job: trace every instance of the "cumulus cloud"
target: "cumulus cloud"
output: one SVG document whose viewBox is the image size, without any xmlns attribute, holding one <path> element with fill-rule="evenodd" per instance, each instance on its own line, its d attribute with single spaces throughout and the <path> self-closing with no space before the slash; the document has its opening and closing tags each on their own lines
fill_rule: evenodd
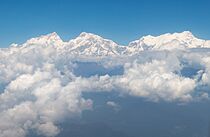
<svg viewBox="0 0 210 137">
<path fill-rule="evenodd" d="M 59 131 L 58 127 L 56 127 L 52 122 L 49 122 L 39 125 L 38 129 L 38 133 L 42 134 L 43 135 L 50 136 L 48 137 L 56 135 L 60 132 Z"/>
<path fill-rule="evenodd" d="M 91 109 L 92 105 L 92 101 L 88 99 L 87 100 L 81 97 L 81 89 L 72 82 L 66 83 L 62 82 L 63 79 L 55 74 L 54 76 L 52 72 L 45 72 L 35 71 L 34 74 L 27 74 L 19 76 L 8 85 L 5 90 L 0 96 L 1 107 L 0 120 L 1 120 L 0 127 L 1 136 L 8 136 L 12 137 L 10 130 L 18 132 L 18 134 L 13 134 L 16 136 L 24 136 L 31 129 L 37 130 L 39 134 L 50 136 L 54 136 L 58 134 L 60 130 L 56 127 L 56 123 L 60 121 L 64 118 L 68 116 L 69 117 L 80 114 L 84 109 Z"/>
<path fill-rule="evenodd" d="M 106 105 L 112 108 L 116 111 L 119 111 L 120 109 L 120 105 L 113 101 L 107 101 Z"/>
<path fill-rule="evenodd" d="M 184 101 L 188 101 L 192 99 L 191 95 L 196 85 L 195 80 L 188 78 L 180 76 L 177 74 L 175 74 L 175 70 L 165 61 L 160 60 L 162 61 L 152 60 L 154 61 L 143 64 L 139 64 L 135 62 L 132 64 L 127 64 L 125 68 L 125 72 L 123 76 L 116 77 L 115 80 L 117 86 L 123 90 L 125 90 L 129 94 L 135 96 L 145 97 L 150 99 L 154 101 L 159 101 L 157 100 L 162 99 L 167 101 L 180 100 Z"/>
<path fill-rule="evenodd" d="M 55 136 L 59 133 L 59 129 L 57 125 L 60 121 L 66 117 L 73 117 L 76 115 L 80 115 L 83 110 L 92 108 L 92 100 L 88 99 L 85 99 L 81 96 L 84 85 L 77 84 L 75 76 L 72 74 L 71 69 L 67 69 L 72 67 L 71 63 L 66 64 L 62 66 L 58 65 L 60 60 L 62 60 L 62 57 L 55 59 L 56 53 L 52 50 L 47 49 L 49 48 L 30 47 L 30 49 L 16 49 L 16 47 L 13 47 L 9 50 L 4 52 L 5 54 L 0 59 L 0 72 L 1 76 L 0 81 L 2 88 L 3 86 L 0 96 L 0 137 L 23 137 L 27 135 L 31 130 L 37 131 L 38 134 L 46 136 Z M 50 55 L 51 53 L 55 53 L 53 58 Z M 59 61 L 55 60 L 58 59 Z"/>
<path fill-rule="evenodd" d="M 35 131 L 38 135 L 49 136 L 55 136 L 60 133 L 59 123 L 68 117 L 72 118 L 75 116 L 81 115 L 83 110 L 92 109 L 94 101 L 83 97 L 83 92 L 116 92 L 121 94 L 145 98 L 151 101 L 160 101 L 158 100 L 185 102 L 193 101 L 197 98 L 209 98 L 210 76 L 210 62 L 209 53 L 205 52 L 179 51 L 146 51 L 134 56 L 127 57 L 83 58 L 79 58 L 72 57 L 65 53 L 59 54 L 55 46 L 45 46 L 42 42 L 37 45 L 32 42 L 27 45 L 11 47 L 0 51 L 0 137 L 23 137 L 29 134 L 30 131 Z M 124 71 L 122 75 L 116 75 L 112 76 L 107 74 L 103 76 L 94 75 L 90 77 L 74 76 L 75 61 L 94 62 L 104 65 L 105 68 L 120 66 L 124 66 Z M 191 77 L 185 76 L 182 72 L 183 67 L 197 68 L 199 70 Z M 115 101 L 108 101 L 107 105 L 118 110 L 120 107 Z"/>
</svg>

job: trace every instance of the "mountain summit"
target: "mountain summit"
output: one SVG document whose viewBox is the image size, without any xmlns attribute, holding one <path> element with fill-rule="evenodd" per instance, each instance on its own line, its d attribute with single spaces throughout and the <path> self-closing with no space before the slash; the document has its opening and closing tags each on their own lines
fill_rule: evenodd
<svg viewBox="0 0 210 137">
<path fill-rule="evenodd" d="M 181 33 L 172 33 L 174 34 L 168 33 L 159 36 L 155 36 L 147 35 L 149 36 L 144 36 L 138 40 L 133 41 L 129 43 L 128 47 L 132 50 L 136 51 L 141 50 L 172 50 L 177 49 L 182 50 L 190 48 L 210 48 L 210 46 L 209 41 L 199 39 L 195 37 L 192 33 L 188 31 L 185 31 Z"/>
<path fill-rule="evenodd" d="M 111 40 L 102 38 L 103 37 L 90 33 L 82 32 L 79 36 L 74 39 L 73 39 L 68 42 L 63 44 L 63 45 L 60 49 L 60 51 L 68 52 L 69 53 L 75 55 L 95 56 L 114 56 L 123 54 L 121 52 L 125 50 L 127 48 L 124 46 L 120 46 L 116 43 Z"/>
<path fill-rule="evenodd" d="M 34 38 L 32 38 L 26 41 L 26 43 L 24 43 L 25 46 L 30 45 L 40 45 L 47 46 L 51 45 L 58 46 L 63 44 L 63 42 L 59 35 L 55 32 L 51 33 L 50 33 L 46 35 L 42 35 L 38 37 Z"/>
<path fill-rule="evenodd" d="M 64 42 L 59 36 L 58 34 L 54 32 L 49 34 L 40 36 L 41 37 L 32 38 L 27 41 L 23 45 L 19 45 L 26 48 L 29 46 L 53 46 L 57 51 L 58 49 L 58 53 L 67 53 L 71 55 L 81 56 L 109 56 L 130 55 L 137 54 L 142 51 L 149 50 L 185 50 L 191 48 L 210 48 L 210 40 L 204 40 L 196 38 L 190 31 L 185 31 L 181 33 L 168 33 L 158 36 L 152 36 L 150 35 L 144 36 L 137 40 L 133 41 L 128 44 L 128 46 L 122 46 L 118 44 L 111 40 L 100 37 L 102 36 L 96 35 L 91 33 L 83 32 L 77 37 L 74 39 L 69 40 L 68 42 Z M 19 46 L 14 46 L 17 47 Z"/>
</svg>

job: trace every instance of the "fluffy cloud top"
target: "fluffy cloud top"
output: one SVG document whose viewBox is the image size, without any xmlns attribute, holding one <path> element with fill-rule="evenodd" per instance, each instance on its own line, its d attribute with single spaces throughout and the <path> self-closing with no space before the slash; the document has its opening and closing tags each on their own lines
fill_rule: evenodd
<svg viewBox="0 0 210 137">
<path fill-rule="evenodd" d="M 5 49 L 0 49 L 0 137 L 24 137 L 31 131 L 36 131 L 37 135 L 50 136 L 55 136 L 60 132 L 59 123 L 64 119 L 68 117 L 72 118 L 81 114 L 83 110 L 92 109 L 94 101 L 83 97 L 83 92 L 116 92 L 120 94 L 145 98 L 152 101 L 188 102 L 203 98 L 208 98 L 210 83 L 210 53 L 207 51 L 176 50 L 168 51 L 144 51 L 132 56 L 128 56 L 124 48 L 117 48 L 116 43 L 85 33 L 75 40 L 69 42 L 78 46 L 73 52 L 83 51 L 79 52 L 89 56 L 71 56 L 71 50 L 66 49 L 69 45 L 61 40 L 54 32 L 53 34 L 32 39 L 28 41 L 24 44 L 19 46 L 15 46 Z M 102 65 L 106 68 L 119 66 L 123 66 L 124 70 L 123 74 L 111 76 L 107 74 L 103 76 L 96 75 L 89 77 L 76 76 L 74 72 L 76 65 L 75 61 L 80 62 L 95 62 Z M 194 69 L 198 70 L 189 77 L 182 72 L 184 68 Z M 84 47 L 84 43 L 89 45 L 91 52 L 100 52 L 100 56 L 90 54 L 89 53 L 88 47 Z M 118 104 L 110 100 L 107 105 L 115 108 L 119 108 Z M 115 52 L 114 50 L 120 50 L 119 56 L 112 56 Z M 126 53 L 125 56 L 120 56 L 122 53 Z M 184 40 L 179 38 L 179 42 Z M 105 44 L 101 48 L 100 44 Z M 106 54 L 111 56 L 101 56 Z M 77 44 L 79 38 L 80 44 Z M 129 52 L 132 52 L 130 46 Z"/>
<path fill-rule="evenodd" d="M 194 79 L 186 78 L 174 73 L 175 70 L 171 70 L 169 65 L 171 64 L 165 61 L 161 61 L 153 60 L 153 61 L 148 63 L 142 64 L 138 64 L 135 62 L 126 66 L 124 75 L 116 78 L 116 85 L 123 89 L 127 89 L 127 92 L 131 95 L 143 97 L 146 97 L 154 101 L 159 101 L 157 100 L 161 99 L 168 101 L 177 100 L 187 101 L 192 99 L 191 95 L 193 91 L 196 86 L 196 83 Z"/>
</svg>

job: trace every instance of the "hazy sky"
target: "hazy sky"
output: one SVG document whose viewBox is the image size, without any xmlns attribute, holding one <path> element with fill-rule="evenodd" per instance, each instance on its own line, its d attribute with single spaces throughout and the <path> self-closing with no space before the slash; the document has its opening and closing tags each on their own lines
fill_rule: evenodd
<svg viewBox="0 0 210 137">
<path fill-rule="evenodd" d="M 210 2 L 207 0 L 123 0 L 49 0 L 0 0 L 0 47 L 6 47 L 13 42 L 17 43 L 21 43 L 32 37 L 38 36 L 42 34 L 45 34 L 56 31 L 65 41 L 76 36 L 83 31 L 95 33 L 107 38 L 109 38 L 121 44 L 126 44 L 130 41 L 138 38 L 141 36 L 149 34 L 156 35 L 169 32 L 180 32 L 186 30 L 192 31 L 196 36 L 205 39 L 210 39 L 209 23 L 210 21 L 210 7 L 209 9 Z"/>
</svg>

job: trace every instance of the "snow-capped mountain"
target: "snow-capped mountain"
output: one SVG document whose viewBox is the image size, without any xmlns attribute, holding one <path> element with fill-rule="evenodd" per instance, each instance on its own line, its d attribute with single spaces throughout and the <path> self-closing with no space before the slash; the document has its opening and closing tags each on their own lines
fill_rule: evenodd
<svg viewBox="0 0 210 137">
<path fill-rule="evenodd" d="M 185 31 L 181 33 L 174 33 L 172 34 L 168 33 L 158 36 L 150 36 L 152 35 L 145 36 L 137 40 L 130 42 L 128 46 L 128 52 L 132 53 L 136 53 L 140 51 L 147 50 L 172 50 L 177 49 L 182 50 L 190 48 L 210 48 L 210 41 L 208 40 L 204 40 L 196 38 L 192 33 L 188 31 Z"/>
<path fill-rule="evenodd" d="M 111 40 L 105 39 L 100 36 L 94 34 L 83 32 L 77 37 L 67 42 L 63 41 L 58 35 L 58 34 L 54 32 L 49 34 L 27 40 L 24 44 L 20 45 L 15 44 L 11 45 L 12 51 L 15 51 L 19 49 L 24 49 L 40 47 L 52 47 L 56 50 L 58 54 L 65 54 L 79 56 L 110 56 L 131 55 L 138 54 L 139 52 L 147 50 L 185 50 L 191 48 L 210 48 L 210 40 L 204 40 L 196 38 L 190 31 L 185 31 L 181 33 L 172 33 L 174 34 L 167 33 L 159 36 L 155 36 L 147 35 L 149 36 L 144 36 L 138 40 L 133 41 L 128 44 L 128 46 L 123 46 L 116 43 Z"/>
<path fill-rule="evenodd" d="M 89 33 L 83 32 L 79 35 L 79 36 L 74 39 L 73 39 L 66 43 L 61 47 L 59 49 L 60 52 L 64 51 L 74 55 L 83 55 L 90 56 L 88 55 L 97 56 L 110 56 L 121 55 L 122 53 L 126 48 L 125 46 L 120 46 L 111 40 L 105 39 L 97 35 Z"/>
<path fill-rule="evenodd" d="M 27 46 L 37 45 L 46 46 L 53 46 L 51 45 L 56 46 L 60 46 L 64 44 L 63 40 L 61 39 L 59 35 L 55 32 L 45 35 L 39 36 L 41 37 L 32 38 L 26 41 L 27 42 L 22 45 L 26 47 Z"/>
</svg>

